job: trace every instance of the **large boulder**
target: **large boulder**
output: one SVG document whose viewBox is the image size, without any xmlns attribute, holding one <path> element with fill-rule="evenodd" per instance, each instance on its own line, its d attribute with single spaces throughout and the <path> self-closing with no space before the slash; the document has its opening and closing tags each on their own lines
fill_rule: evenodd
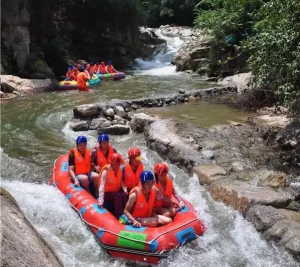
<svg viewBox="0 0 300 267">
<path fill-rule="evenodd" d="M 256 173 L 256 177 L 258 177 L 258 184 L 261 186 L 269 186 L 274 188 L 285 187 L 286 185 L 286 174 L 282 172 L 277 171 L 263 170 Z"/>
<path fill-rule="evenodd" d="M 57 257 L 51 248 L 27 219 L 12 196 L 5 190 L 1 188 L 0 202 L 1 208 L 1 221 L 0 225 L 1 245 L 1 256 L 0 265 L 9 267 L 22 266 L 34 266 L 61 267 L 63 265 Z"/>
<path fill-rule="evenodd" d="M 153 122 L 150 126 L 146 128 L 145 134 L 148 146 L 152 149 L 156 150 L 163 158 L 168 158 L 171 162 L 180 165 L 188 171 L 192 171 L 191 170 L 194 166 L 199 165 L 207 164 L 208 160 L 204 159 L 201 153 L 194 148 L 191 144 L 183 140 L 180 136 L 176 134 L 176 126 L 174 122 L 167 120 L 160 120 Z"/>
<path fill-rule="evenodd" d="M 106 118 L 100 117 L 102 118 L 97 118 L 92 120 L 89 127 L 90 130 L 95 130 L 99 128 L 107 121 Z"/>
<path fill-rule="evenodd" d="M 188 52 L 187 52 L 183 50 L 178 50 L 180 51 L 176 52 L 171 62 L 172 64 L 176 66 L 176 70 L 179 71 L 183 71 L 187 70 L 192 69 L 192 65 L 191 58 Z"/>
<path fill-rule="evenodd" d="M 286 219 L 286 218 L 283 212 L 278 209 L 274 208 L 275 207 L 258 205 L 254 206 L 249 209 L 246 215 L 246 220 L 250 221 L 255 227 L 258 231 L 264 231 L 268 229 L 274 225 L 278 221 Z"/>
<path fill-rule="evenodd" d="M 114 113 L 118 116 L 122 118 L 127 118 L 128 114 L 127 116 L 127 112 L 125 112 L 124 108 L 120 106 L 116 106 L 114 109 Z"/>
<path fill-rule="evenodd" d="M 161 51 L 166 48 L 166 40 L 159 38 L 152 29 L 141 27 L 140 28 L 140 39 L 139 56 L 144 59 L 153 56 Z"/>
<path fill-rule="evenodd" d="M 15 91 L 19 92 L 22 94 L 31 94 L 35 92 L 43 91 L 47 90 L 52 89 L 57 85 L 55 80 L 47 79 L 23 79 L 19 77 L 11 75 L 1 75 L 1 88 L 4 92 L 11 93 Z"/>
<path fill-rule="evenodd" d="M 231 76 L 229 76 L 225 78 L 221 81 L 218 83 L 223 86 L 237 87 L 238 93 L 245 91 L 245 90 L 250 88 L 250 85 L 252 74 L 251 72 L 247 73 L 242 73 Z"/>
<path fill-rule="evenodd" d="M 295 120 L 297 121 L 292 122 L 286 126 L 286 127 L 279 131 L 276 137 L 276 142 L 282 147 L 286 149 L 296 149 L 300 154 L 300 121 Z"/>
<path fill-rule="evenodd" d="M 294 221 L 290 220 L 283 220 L 279 221 L 275 224 L 268 230 L 264 233 L 265 237 L 269 239 L 273 240 L 284 246 L 287 250 L 291 252 L 297 260 L 300 260 L 300 224 Z"/>
<path fill-rule="evenodd" d="M 131 120 L 130 122 L 130 126 L 133 131 L 140 133 L 144 132 L 145 128 L 145 127 L 158 120 L 158 118 L 157 117 L 148 115 L 144 113 L 137 113 L 133 115 Z"/>
<path fill-rule="evenodd" d="M 75 118 L 78 117 L 91 117 L 99 115 L 100 113 L 97 107 L 97 105 L 93 104 L 84 104 L 86 105 L 81 105 L 76 107 L 73 109 L 73 113 Z"/>
<path fill-rule="evenodd" d="M 218 201 L 222 201 L 228 205 L 233 207 L 242 213 L 246 213 L 249 208 L 255 205 L 266 205 L 276 207 L 284 207 L 288 205 L 294 198 L 292 195 L 284 192 L 272 190 L 271 188 L 255 186 L 244 182 L 223 179 L 215 182 L 210 185 L 209 188 L 210 193 L 213 198 Z"/>
<path fill-rule="evenodd" d="M 99 134 L 104 133 L 108 134 L 117 135 L 128 134 L 130 131 L 130 127 L 125 125 L 116 124 L 108 127 L 102 127 L 98 128 L 98 132 Z"/>
<path fill-rule="evenodd" d="M 70 124 L 70 128 L 74 131 L 87 131 L 89 129 L 89 125 L 88 125 L 87 121 L 71 121 Z"/>
<path fill-rule="evenodd" d="M 200 182 L 206 184 L 210 184 L 215 181 L 221 178 L 224 178 L 227 173 L 225 169 L 217 165 L 209 164 L 210 165 L 195 166 L 192 170 L 193 172 L 197 174 Z"/>
</svg>

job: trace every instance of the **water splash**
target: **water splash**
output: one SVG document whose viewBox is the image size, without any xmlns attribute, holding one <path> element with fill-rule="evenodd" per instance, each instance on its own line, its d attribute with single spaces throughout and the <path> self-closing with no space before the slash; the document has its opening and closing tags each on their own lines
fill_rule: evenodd
<svg viewBox="0 0 300 267">
<path fill-rule="evenodd" d="M 136 66 L 141 70 L 139 74 L 142 75 L 166 76 L 169 75 L 179 75 L 179 73 L 176 73 L 176 67 L 170 64 L 171 61 L 175 53 L 179 50 L 183 43 L 183 41 L 178 37 L 171 38 L 163 35 L 160 29 L 155 30 L 155 32 L 158 37 L 167 40 L 167 47 L 165 50 L 161 50 L 154 58 L 148 60 L 144 60 L 140 58 L 135 59 Z"/>
</svg>

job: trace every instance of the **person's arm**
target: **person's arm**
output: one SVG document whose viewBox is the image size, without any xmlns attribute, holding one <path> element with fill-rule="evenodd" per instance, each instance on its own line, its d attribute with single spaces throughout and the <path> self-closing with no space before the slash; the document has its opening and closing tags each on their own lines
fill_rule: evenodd
<svg viewBox="0 0 300 267">
<path fill-rule="evenodd" d="M 124 193 L 128 194 L 128 190 L 127 187 L 124 182 L 122 178 L 121 183 L 122 190 L 124 191 Z"/>
<path fill-rule="evenodd" d="M 69 174 L 73 183 L 77 186 L 79 186 L 80 185 L 76 177 L 75 172 L 75 166 L 74 168 L 75 162 L 75 158 L 74 153 L 70 153 L 68 161 L 69 166 L 68 170 L 69 168 Z"/>
<path fill-rule="evenodd" d="M 179 196 L 176 190 L 175 191 L 175 187 L 173 187 L 173 193 L 172 191 L 173 196 L 177 199 L 178 203 L 178 205 L 181 209 L 184 208 L 185 205 L 181 198 Z"/>
<path fill-rule="evenodd" d="M 168 204 L 172 204 L 177 206 L 178 205 L 177 202 L 172 201 L 170 198 L 166 197 L 162 194 L 160 190 L 154 187 L 154 188 L 156 192 L 156 200 L 162 200 Z"/>
<path fill-rule="evenodd" d="M 107 170 L 104 170 L 102 173 L 101 178 L 100 176 L 101 181 L 99 189 L 98 206 L 101 208 L 103 208 L 104 196 L 105 190 L 106 178 L 107 174 Z"/>
<path fill-rule="evenodd" d="M 133 208 L 137 200 L 136 194 L 134 193 L 132 193 L 129 197 L 129 198 L 124 210 L 124 214 L 130 221 L 134 227 L 141 227 L 142 225 L 132 216 L 131 211 Z"/>
<path fill-rule="evenodd" d="M 93 149 L 91 153 L 91 163 L 92 167 L 96 170 L 97 173 L 100 173 L 101 169 L 100 168 L 97 164 L 97 150 L 95 149 Z"/>
</svg>

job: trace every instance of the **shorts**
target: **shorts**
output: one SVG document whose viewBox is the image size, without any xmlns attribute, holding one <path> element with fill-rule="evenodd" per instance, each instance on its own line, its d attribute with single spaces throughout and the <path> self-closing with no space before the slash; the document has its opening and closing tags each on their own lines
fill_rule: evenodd
<svg viewBox="0 0 300 267">
<path fill-rule="evenodd" d="M 88 173 L 87 177 L 88 175 L 88 181 L 91 182 L 92 172 L 91 172 L 89 173 Z M 81 174 L 75 176 L 78 181 L 79 179 L 79 175 Z M 81 175 L 85 175 L 87 174 L 83 174 Z"/>
</svg>

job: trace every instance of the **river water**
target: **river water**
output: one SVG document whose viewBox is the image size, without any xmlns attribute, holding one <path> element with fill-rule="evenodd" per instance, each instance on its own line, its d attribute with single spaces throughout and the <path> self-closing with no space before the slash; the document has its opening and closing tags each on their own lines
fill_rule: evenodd
<svg viewBox="0 0 300 267">
<path fill-rule="evenodd" d="M 84 266 L 88 267 L 101 266 L 131 266 L 136 265 L 120 260 L 112 259 L 103 252 L 91 233 L 81 221 L 58 190 L 48 185 L 52 165 L 57 156 L 66 152 L 72 147 L 77 136 L 84 133 L 88 138 L 90 148 L 96 143 L 97 137 L 96 132 L 74 132 L 69 129 L 68 121 L 72 118 L 72 108 L 77 105 L 113 99 L 130 99 L 140 97 L 147 97 L 176 92 L 180 89 L 187 90 L 210 87 L 199 78 L 176 73 L 174 66 L 169 65 L 170 59 L 183 42 L 177 38 L 168 38 L 168 50 L 159 54 L 150 61 L 136 60 L 137 68 L 132 70 L 123 82 L 105 82 L 91 94 L 80 94 L 75 91 L 63 92 L 42 93 L 15 101 L 1 106 L 1 184 L 13 195 L 28 218 L 54 249 L 66 266 Z M 186 174 L 176 166 L 170 165 L 170 171 L 176 187 L 181 194 L 195 206 L 199 216 L 207 226 L 205 235 L 177 251 L 174 255 L 162 262 L 158 266 L 214 266 L 234 266 L 238 267 L 251 266 L 284 266 L 288 267 L 299 266 L 289 254 L 265 241 L 256 231 L 253 226 L 234 210 L 212 200 L 205 187 L 200 186 L 197 177 Z M 186 119 L 200 127 L 232 121 L 244 121 L 247 115 L 224 106 L 203 103 L 192 105 L 187 105 L 153 110 L 153 112 L 167 117 Z M 111 136 L 111 143 L 124 157 L 130 145 L 141 147 L 145 168 L 151 168 L 161 158 L 154 152 L 148 149 L 141 135 L 131 133 L 126 136 Z M 200 112 L 202 116 L 194 116 Z"/>
</svg>

